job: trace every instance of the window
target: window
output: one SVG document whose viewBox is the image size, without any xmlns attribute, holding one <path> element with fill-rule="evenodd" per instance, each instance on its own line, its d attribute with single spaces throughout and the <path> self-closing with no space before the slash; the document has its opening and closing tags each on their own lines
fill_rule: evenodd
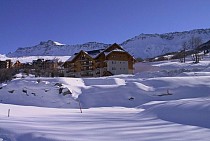
<svg viewBox="0 0 210 141">
<path fill-rule="evenodd" d="M 112 67 L 112 70 L 116 70 L 116 68 L 114 67 Z"/>
</svg>

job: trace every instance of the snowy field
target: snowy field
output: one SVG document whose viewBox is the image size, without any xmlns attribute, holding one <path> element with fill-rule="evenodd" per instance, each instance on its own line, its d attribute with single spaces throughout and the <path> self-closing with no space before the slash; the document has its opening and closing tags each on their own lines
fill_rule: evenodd
<svg viewBox="0 0 210 141">
<path fill-rule="evenodd" d="M 198 64 L 194 64 L 189 60 L 186 64 L 175 61 L 168 61 L 148 63 L 138 63 L 135 67 L 136 75 L 120 75 L 108 77 L 94 78 L 37 78 L 30 76 L 17 75 L 17 78 L 7 83 L 0 84 L 0 141 L 105 141 L 109 140 L 114 141 L 195 141 L 201 140 L 206 141 L 210 140 L 210 62 L 208 56 Z M 79 108 L 79 101 L 82 108 L 82 114 Z M 8 118 L 8 109 L 10 111 Z"/>
<path fill-rule="evenodd" d="M 7 55 L 1 55 L 0 53 L 0 60 L 2 61 L 6 61 L 4 60 L 10 59 L 14 64 L 17 60 L 20 61 L 22 63 L 26 63 L 33 62 L 33 60 L 41 59 L 48 60 L 53 60 L 57 59 L 56 60 L 64 62 L 70 58 L 72 56 L 32 56 L 16 57 L 10 57 L 12 58 L 5 56 Z"/>
</svg>

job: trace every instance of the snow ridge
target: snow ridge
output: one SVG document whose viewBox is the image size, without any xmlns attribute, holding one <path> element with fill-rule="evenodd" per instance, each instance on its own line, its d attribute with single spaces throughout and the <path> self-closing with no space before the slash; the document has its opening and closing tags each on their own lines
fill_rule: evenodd
<svg viewBox="0 0 210 141">
<path fill-rule="evenodd" d="M 180 50 L 184 41 L 188 41 L 193 37 L 200 37 L 203 43 L 204 43 L 210 40 L 210 28 L 208 29 L 197 29 L 188 31 L 178 32 L 173 32 L 162 34 L 141 34 L 132 38 L 127 40 L 120 44 L 123 48 L 135 57 L 148 58 L 155 57 L 163 54 Z M 22 48 L 18 48 L 15 52 L 7 54 L 8 57 L 12 57 L 33 56 L 71 56 L 80 51 L 80 50 L 84 50 L 87 51 L 92 50 L 103 49 L 111 45 L 112 44 L 107 44 L 95 42 L 89 42 L 84 44 L 70 45 L 61 44 L 61 43 L 50 40 L 42 42 L 39 42 L 41 43 L 35 46 Z"/>
<path fill-rule="evenodd" d="M 89 51 L 90 50 L 94 50 L 95 48 L 100 49 L 106 48 L 110 44 L 106 44 L 94 42 L 89 42 L 84 44 L 72 45 L 67 45 L 57 42 L 50 40 L 46 41 L 45 43 L 45 41 L 39 42 L 41 43 L 35 46 L 22 48 L 18 48 L 15 52 L 7 54 L 7 57 L 15 57 L 32 56 L 71 56 L 76 53 L 80 51 L 81 50 Z"/>
<path fill-rule="evenodd" d="M 182 45 L 184 41 L 188 41 L 193 37 L 197 37 L 201 38 L 202 42 L 204 43 L 210 40 L 210 29 L 195 29 L 195 30 L 179 32 L 173 32 L 162 34 L 140 34 L 139 36 L 135 36 L 135 37 L 128 40 L 127 40 L 121 44 L 125 49 L 135 57 L 148 58 L 154 57 L 165 54 L 166 53 L 178 51 L 182 48 Z"/>
</svg>

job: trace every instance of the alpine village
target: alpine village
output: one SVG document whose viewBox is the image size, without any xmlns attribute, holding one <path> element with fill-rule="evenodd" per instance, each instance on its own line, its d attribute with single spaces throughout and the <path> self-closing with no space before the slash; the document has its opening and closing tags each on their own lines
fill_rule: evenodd
<svg viewBox="0 0 210 141">
<path fill-rule="evenodd" d="M 136 59 L 119 45 L 115 43 L 110 46 L 104 49 L 95 50 L 89 51 L 85 51 L 81 50 L 80 52 L 76 53 L 72 56 L 65 62 L 58 61 L 57 59 L 51 60 L 37 59 L 27 63 L 23 63 L 18 60 L 15 63 L 8 59 L 4 61 L 0 61 L 0 71 L 6 71 L 6 78 L 8 81 L 8 77 L 12 76 L 13 73 L 21 72 L 21 71 L 27 74 L 33 74 L 37 77 L 43 76 L 48 77 L 97 77 L 114 75 L 119 74 L 134 74 L 134 66 L 133 66 L 136 61 Z"/>
</svg>

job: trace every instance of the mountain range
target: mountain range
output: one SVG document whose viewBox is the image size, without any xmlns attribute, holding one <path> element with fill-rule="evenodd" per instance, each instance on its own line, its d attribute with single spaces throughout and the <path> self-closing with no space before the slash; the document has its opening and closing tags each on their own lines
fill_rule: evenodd
<svg viewBox="0 0 210 141">
<path fill-rule="evenodd" d="M 193 37 L 199 37 L 202 41 L 204 43 L 210 40 L 210 28 L 208 29 L 197 29 L 188 31 L 178 32 L 173 32 L 162 34 L 141 34 L 125 41 L 121 43 L 119 43 L 124 49 L 134 56 L 134 57 L 139 58 L 139 57 L 144 59 L 153 57 L 167 53 L 177 51 L 179 51 L 182 47 L 183 42 L 188 41 Z M 30 47 L 19 48 L 14 52 L 9 53 L 8 52 L 7 57 L 13 57 L 34 56 L 70 56 L 80 51 L 81 50 L 88 51 L 92 50 L 103 49 L 111 45 L 112 44 L 107 44 L 95 42 L 89 42 L 84 44 L 72 45 L 68 45 L 57 42 L 50 40 L 47 41 L 43 41 L 41 42 L 37 45 Z"/>
</svg>

